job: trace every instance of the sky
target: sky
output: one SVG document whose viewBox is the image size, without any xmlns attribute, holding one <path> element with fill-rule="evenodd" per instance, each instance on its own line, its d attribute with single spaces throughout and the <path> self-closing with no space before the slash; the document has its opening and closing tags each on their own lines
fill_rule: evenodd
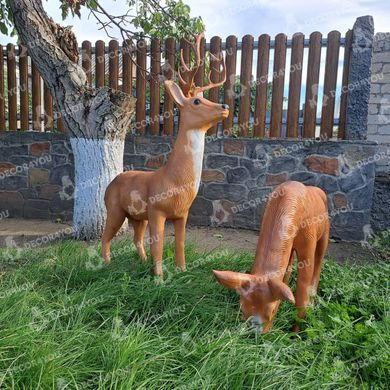
<svg viewBox="0 0 390 390">
<path fill-rule="evenodd" d="M 313 31 L 317 30 L 325 34 L 333 30 L 338 30 L 343 33 L 353 26 L 354 22 L 358 16 L 370 15 L 374 17 L 375 28 L 376 32 L 390 32 L 390 2 L 381 0 L 297 0 L 184 0 L 191 8 L 191 16 L 201 16 L 206 26 L 206 36 L 210 37 L 216 35 L 223 37 L 233 34 L 239 37 L 249 34 L 257 36 L 264 32 L 274 36 L 281 32 L 285 33 L 289 36 L 298 31 L 308 35 Z M 88 20 L 87 18 L 81 20 L 69 18 L 68 23 L 73 25 L 77 36 L 80 40 L 87 39 L 92 40 L 101 39 L 104 34 L 99 30 L 92 18 Z M 127 9 L 126 0 L 103 0 L 102 2 L 109 11 L 120 13 Z M 46 5 L 46 9 L 56 20 L 60 20 L 60 14 L 56 1 L 50 0 Z"/>
<path fill-rule="evenodd" d="M 264 32 L 274 36 L 281 32 L 286 33 L 289 37 L 296 32 L 302 32 L 307 35 L 314 31 L 321 31 L 324 35 L 333 30 L 339 30 L 343 35 L 351 27 L 358 16 L 369 15 L 374 16 L 375 32 L 390 32 L 390 1 L 384 0 L 277 0 L 184 0 L 191 8 L 191 16 L 201 16 L 206 26 L 206 37 L 218 35 L 224 38 L 232 34 L 241 37 L 246 34 L 251 34 L 256 37 Z M 68 25 L 72 25 L 79 41 L 86 40 L 95 41 L 99 39 L 109 40 L 105 35 L 103 31 L 99 30 L 93 18 L 88 19 L 88 14 L 84 11 L 82 19 L 69 17 L 65 22 L 61 22 L 61 14 L 59 8 L 59 2 L 55 0 L 44 1 L 44 6 L 48 13 L 55 20 Z M 120 14 L 127 10 L 126 0 L 101 0 L 102 5 L 114 14 Z M 1 36 L 1 43 L 6 43 L 11 40 L 7 37 Z"/>
<path fill-rule="evenodd" d="M 307 39 L 312 31 L 320 31 L 324 37 L 332 30 L 340 31 L 342 37 L 352 27 L 357 17 L 371 14 L 374 18 L 375 32 L 390 32 L 390 0 L 259 0 L 184 0 L 191 8 L 191 16 L 201 16 L 206 26 L 206 37 L 208 41 L 212 36 L 217 35 L 224 41 L 228 35 L 237 35 L 239 42 L 245 34 L 250 34 L 257 38 L 260 34 L 268 33 L 272 38 L 279 33 L 285 33 L 290 39 L 295 32 L 303 32 Z M 64 25 L 72 25 L 80 45 L 83 40 L 95 41 L 101 39 L 108 41 L 110 40 L 96 23 L 93 17 L 89 18 L 86 9 L 82 10 L 82 19 L 70 17 L 62 21 L 58 0 L 43 0 L 44 6 L 49 15 L 56 21 Z M 126 0 L 100 0 L 100 4 L 108 11 L 114 15 L 124 14 L 127 10 Z M 322 50 L 321 63 L 318 111 L 321 107 L 322 91 L 324 78 L 325 50 Z M 302 82 L 301 104 L 303 104 L 306 77 L 307 73 L 307 49 L 305 49 Z M 338 72 L 337 79 L 337 97 L 341 86 L 342 72 Z M 5 44 L 14 40 L 0 34 L 0 43 Z M 285 96 L 288 96 L 288 87 L 289 75 L 287 71 L 285 82 Z M 252 73 L 256 74 L 256 55 L 254 55 Z M 342 69 L 343 48 L 340 52 L 339 69 Z M 237 75 L 240 70 L 240 53 L 238 53 L 237 64 Z M 120 39 L 120 34 L 113 30 L 112 35 Z M 290 64 L 290 54 L 288 50 L 286 64 Z M 338 112 L 339 98 L 336 98 L 336 112 Z M 270 70 L 273 65 L 273 55 L 270 59 Z M 272 78 L 271 71 L 268 79 Z"/>
</svg>

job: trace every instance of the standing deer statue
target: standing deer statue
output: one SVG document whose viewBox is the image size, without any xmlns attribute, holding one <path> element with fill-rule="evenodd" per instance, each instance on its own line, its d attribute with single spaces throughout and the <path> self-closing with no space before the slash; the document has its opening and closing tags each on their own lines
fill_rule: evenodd
<svg viewBox="0 0 390 390">
<path fill-rule="evenodd" d="M 151 253 L 154 264 L 154 272 L 156 276 L 163 277 L 162 263 L 165 220 L 173 220 L 175 235 L 175 265 L 185 271 L 186 267 L 184 250 L 185 230 L 189 209 L 197 194 L 201 178 L 205 137 L 207 130 L 229 115 L 229 107 L 225 104 L 218 104 L 203 98 L 203 92 L 221 85 L 226 81 L 226 69 L 222 54 L 218 58 L 213 55 L 214 61 L 218 64 L 219 82 L 213 83 L 209 75 L 209 84 L 202 87 L 195 86 L 194 81 L 195 76 L 201 64 L 200 46 L 203 35 L 199 35 L 191 46 L 194 52 L 194 65 L 191 70 L 185 62 L 181 50 L 181 58 L 182 66 L 186 71 L 185 78 L 180 69 L 178 75 L 181 82 L 182 88 L 171 80 L 165 81 L 165 87 L 179 108 L 180 112 L 180 123 L 177 138 L 166 165 L 155 171 L 130 171 L 119 174 L 108 186 L 105 195 L 105 203 L 107 210 L 107 219 L 102 239 L 102 251 L 105 262 L 110 262 L 110 241 L 120 228 L 127 217 L 134 229 L 134 242 L 141 260 L 146 262 L 146 255 L 144 247 L 144 236 L 147 225 L 149 223 Z"/>
<path fill-rule="evenodd" d="M 326 194 L 318 187 L 306 186 L 299 182 L 291 181 L 280 185 L 271 193 L 264 213 L 254 262 L 251 274 L 227 271 L 212 271 L 219 283 L 228 288 L 236 289 L 240 295 L 240 303 L 245 319 L 251 318 L 253 325 L 264 333 L 268 332 L 272 325 L 273 320 L 282 299 L 288 301 L 296 306 L 299 318 L 304 319 L 310 298 L 310 293 L 316 294 L 318 286 L 323 258 L 328 245 L 329 235 L 329 226 L 327 202 Z M 294 257 L 295 251 L 298 258 L 297 284 L 295 297 L 287 284 L 291 274 Z M 294 324 L 293 331 L 299 331 L 299 324 Z"/>
</svg>

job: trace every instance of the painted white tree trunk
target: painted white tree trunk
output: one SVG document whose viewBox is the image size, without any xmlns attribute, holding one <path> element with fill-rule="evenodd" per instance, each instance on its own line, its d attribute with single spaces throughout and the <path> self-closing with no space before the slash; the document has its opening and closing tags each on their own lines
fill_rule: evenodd
<svg viewBox="0 0 390 390">
<path fill-rule="evenodd" d="M 70 140 L 74 155 L 75 163 L 75 185 L 74 208 L 73 223 L 76 238 L 89 239 L 93 239 L 101 236 L 104 228 L 106 217 L 106 210 L 104 202 L 104 197 L 105 191 L 108 185 L 119 173 L 123 172 L 123 164 L 124 140 L 93 139 L 77 138 L 71 138 Z"/>
<path fill-rule="evenodd" d="M 75 161 L 76 188 L 74 214 L 74 222 L 77 238 L 97 238 L 101 235 L 105 220 L 104 193 L 108 184 L 118 173 L 122 172 L 124 141 L 126 133 L 130 126 L 132 114 L 134 113 L 136 99 L 120 91 L 105 87 L 93 88 L 87 86 L 87 78 L 83 69 L 75 59 L 74 47 L 78 47 L 76 40 L 69 32 L 65 39 L 61 32 L 63 30 L 49 18 L 44 9 L 41 0 L 10 0 L 9 4 L 12 10 L 13 19 L 20 39 L 27 48 L 31 58 L 51 92 L 71 140 Z"/>
</svg>

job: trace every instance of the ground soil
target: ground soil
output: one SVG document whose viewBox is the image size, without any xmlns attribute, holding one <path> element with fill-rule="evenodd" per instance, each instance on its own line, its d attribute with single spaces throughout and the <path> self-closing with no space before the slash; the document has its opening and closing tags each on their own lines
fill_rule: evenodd
<svg viewBox="0 0 390 390">
<path fill-rule="evenodd" d="M 14 246 L 31 248 L 51 243 L 56 240 L 71 237 L 71 226 L 67 224 L 40 220 L 4 219 L 0 221 L 0 247 Z M 258 236 L 258 232 L 249 230 L 214 227 L 205 227 L 187 226 L 187 242 L 192 242 L 203 251 L 211 251 L 215 249 L 227 249 L 238 252 L 248 252 L 254 255 L 257 243 Z M 337 242 L 330 240 L 327 257 L 342 263 L 348 262 L 362 264 L 377 260 L 375 253 L 365 246 L 360 243 L 348 242 Z M 172 225 L 168 223 L 166 231 L 166 240 L 173 240 L 174 234 Z M 128 232 L 130 240 L 133 232 Z"/>
</svg>

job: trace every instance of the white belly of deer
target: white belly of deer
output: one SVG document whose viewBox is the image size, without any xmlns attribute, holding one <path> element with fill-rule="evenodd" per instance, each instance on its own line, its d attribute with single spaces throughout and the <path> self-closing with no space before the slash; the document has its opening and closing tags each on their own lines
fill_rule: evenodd
<svg viewBox="0 0 390 390">
<path fill-rule="evenodd" d="M 193 165 L 194 177 L 194 183 L 195 191 L 197 194 L 199 187 L 201 178 L 203 161 L 204 152 L 205 136 L 205 132 L 197 130 L 192 130 L 188 132 L 190 140 L 190 151 L 192 154 Z"/>
</svg>

